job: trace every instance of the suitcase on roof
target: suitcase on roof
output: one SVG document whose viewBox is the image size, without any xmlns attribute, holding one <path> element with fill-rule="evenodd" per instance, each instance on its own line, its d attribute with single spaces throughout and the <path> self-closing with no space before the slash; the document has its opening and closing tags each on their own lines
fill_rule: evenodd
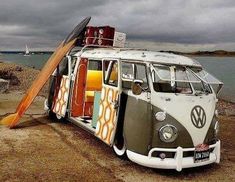
<svg viewBox="0 0 235 182">
<path fill-rule="evenodd" d="M 113 41 L 115 29 L 112 27 L 108 26 L 104 26 L 102 27 L 97 27 L 99 28 L 99 32 L 98 45 L 109 46 L 113 46 Z"/>
<path fill-rule="evenodd" d="M 115 28 L 108 26 L 96 27 L 88 26 L 85 32 L 84 44 L 87 45 L 92 45 L 109 46 L 113 46 L 113 40 L 114 36 Z"/>
<path fill-rule="evenodd" d="M 87 45 L 96 45 L 98 44 L 97 39 L 98 41 L 98 34 L 99 30 L 98 27 L 87 26 L 85 33 L 84 44 Z"/>
</svg>

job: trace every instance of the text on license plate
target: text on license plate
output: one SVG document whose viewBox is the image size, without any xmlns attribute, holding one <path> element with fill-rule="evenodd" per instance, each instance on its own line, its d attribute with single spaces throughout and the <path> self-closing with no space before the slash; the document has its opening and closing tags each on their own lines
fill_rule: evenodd
<svg viewBox="0 0 235 182">
<path fill-rule="evenodd" d="M 209 148 L 208 150 L 202 151 L 195 151 L 194 154 L 194 161 L 195 163 L 204 161 L 209 160 L 210 153 Z"/>
</svg>

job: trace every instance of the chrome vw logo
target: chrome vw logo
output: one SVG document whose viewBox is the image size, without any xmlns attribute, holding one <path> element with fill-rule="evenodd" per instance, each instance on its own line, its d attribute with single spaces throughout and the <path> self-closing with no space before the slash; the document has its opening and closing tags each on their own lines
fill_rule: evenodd
<svg viewBox="0 0 235 182">
<path fill-rule="evenodd" d="M 204 110 L 201 106 L 196 106 L 192 109 L 191 114 L 191 120 L 193 124 L 196 128 L 200 128 L 204 127 L 204 126 L 206 123 L 206 114 Z"/>
</svg>

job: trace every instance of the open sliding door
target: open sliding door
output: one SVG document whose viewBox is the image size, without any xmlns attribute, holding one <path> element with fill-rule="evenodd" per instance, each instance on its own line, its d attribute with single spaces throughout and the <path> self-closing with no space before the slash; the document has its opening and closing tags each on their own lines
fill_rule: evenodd
<svg viewBox="0 0 235 182">
<path fill-rule="evenodd" d="M 99 115 L 96 128 L 96 136 L 102 140 L 109 145 L 112 145 L 114 140 L 117 125 L 118 115 L 118 111 L 120 103 L 120 95 L 121 91 L 120 86 L 120 68 L 118 60 L 103 60 L 103 79 L 101 95 L 99 110 Z"/>
<path fill-rule="evenodd" d="M 79 64 L 77 68 L 75 80 L 74 87 L 73 85 L 72 103 L 71 116 L 74 117 L 79 117 L 84 115 L 84 107 L 85 99 L 84 101 L 86 83 L 87 71 L 87 69 L 88 59 L 84 58 L 81 58 Z"/>
<path fill-rule="evenodd" d="M 69 93 L 70 89 L 71 77 L 71 57 L 67 56 L 69 57 L 65 57 L 62 62 L 62 63 L 58 66 L 62 68 L 56 68 L 58 69 L 54 72 L 59 72 L 56 74 L 55 83 L 55 88 L 54 86 L 55 91 L 53 101 L 53 107 L 52 107 L 54 114 L 55 112 L 58 117 L 65 117 L 67 109 Z"/>
</svg>

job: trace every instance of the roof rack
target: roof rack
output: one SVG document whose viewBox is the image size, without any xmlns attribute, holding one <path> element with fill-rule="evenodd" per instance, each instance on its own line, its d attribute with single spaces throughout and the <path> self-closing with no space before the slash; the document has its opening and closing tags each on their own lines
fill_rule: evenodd
<svg viewBox="0 0 235 182">
<path fill-rule="evenodd" d="M 105 48 L 119 51 L 134 50 L 146 51 L 149 49 L 141 48 L 134 48 L 126 47 L 122 48 L 120 47 L 108 46 L 93 44 L 89 44 L 85 45 L 83 47 L 81 46 L 77 46 L 72 49 L 68 54 L 71 55 L 73 55 L 79 52 L 82 53 L 86 50 L 95 49 L 101 48 L 99 49 Z M 110 40 L 112 39 L 101 38 L 101 40 Z"/>
<path fill-rule="evenodd" d="M 121 51 L 126 50 L 135 50 L 148 51 L 148 49 L 144 48 L 120 48 Z"/>
<path fill-rule="evenodd" d="M 141 48 L 121 48 L 112 46 L 108 46 L 98 45 L 88 44 L 90 45 L 84 45 L 86 46 L 82 47 L 81 51 L 83 52 L 88 49 L 94 49 L 97 48 L 95 49 L 100 48 L 102 49 L 103 48 L 107 48 L 120 51 L 131 50 L 137 50 L 146 51 L 149 49 Z"/>
</svg>

